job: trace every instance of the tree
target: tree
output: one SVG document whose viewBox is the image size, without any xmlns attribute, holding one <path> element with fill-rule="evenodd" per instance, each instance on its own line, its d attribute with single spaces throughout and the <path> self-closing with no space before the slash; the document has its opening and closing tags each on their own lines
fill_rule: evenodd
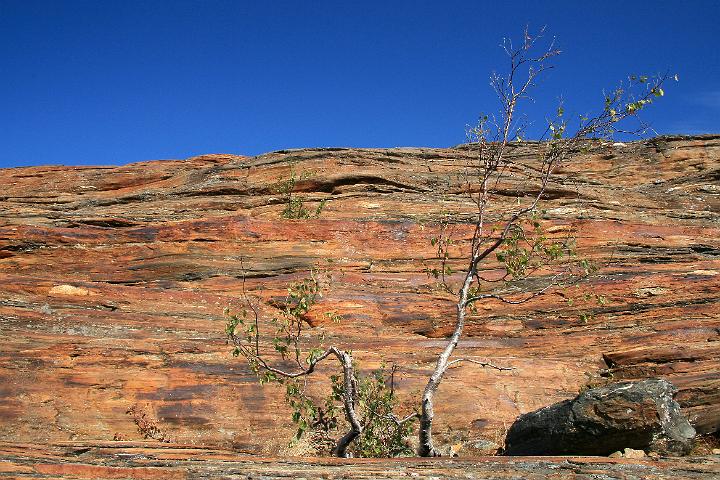
<svg viewBox="0 0 720 480">
<path fill-rule="evenodd" d="M 383 368 L 368 376 L 360 376 L 351 352 L 334 346 L 325 346 L 325 335 L 322 330 L 307 334 L 307 314 L 322 293 L 321 274 L 312 270 L 310 277 L 290 285 L 288 295 L 277 316 L 273 316 L 269 322 L 275 329 L 274 333 L 265 336 L 260 311 L 246 294 L 244 275 L 242 286 L 244 309 L 232 315 L 226 310 L 227 321 L 226 333 L 233 348 L 233 356 L 242 356 L 259 379 L 260 383 L 278 383 L 286 386 L 286 399 L 293 411 L 292 418 L 298 427 L 295 439 L 299 440 L 305 433 L 311 433 L 322 454 L 325 445 L 334 456 L 351 457 L 351 444 L 359 456 L 396 456 L 410 453 L 404 441 L 409 433 L 410 423 L 417 415 L 413 414 L 399 420 L 393 412 L 397 404 L 393 383 L 394 368 L 388 377 Z M 330 394 L 320 403 L 307 393 L 305 380 L 326 360 L 336 360 L 342 374 L 330 374 Z M 348 430 L 337 439 L 332 437 L 340 426 L 338 410 L 343 410 Z M 333 312 L 326 314 L 335 323 L 342 319 Z M 264 344 L 269 338 L 272 346 L 270 350 Z"/>
<path fill-rule="evenodd" d="M 572 134 L 561 102 L 540 141 L 542 156 L 529 164 L 520 164 L 508 155 L 513 140 L 522 140 L 527 126 L 518 120 L 518 106 L 529 99 L 539 77 L 551 67 L 549 61 L 561 53 L 552 41 L 540 54 L 535 53 L 544 31 L 532 36 L 526 29 L 520 46 L 516 48 L 508 39 L 502 45 L 509 59 L 509 69 L 505 75 L 492 73 L 491 84 L 500 102 L 500 110 L 496 117 L 481 116 L 477 125 L 468 131 L 470 150 L 473 160 L 466 170 L 465 181 L 467 193 L 475 205 L 475 212 L 469 220 L 458 218 L 449 220 L 460 223 L 469 222 L 475 227 L 471 240 L 459 256 L 450 254 L 456 244 L 448 227 L 452 222 L 445 222 L 438 236 L 432 240 L 440 265 L 429 273 L 440 281 L 441 288 L 455 298 L 456 317 L 453 331 L 439 357 L 422 394 L 419 433 L 419 456 L 440 456 L 433 442 L 434 398 L 449 367 L 465 361 L 500 370 L 508 369 L 491 363 L 460 358 L 451 360 L 462 334 L 468 312 L 479 302 L 493 300 L 512 306 L 530 301 L 554 287 L 574 283 L 593 272 L 595 267 L 588 261 L 577 257 L 572 238 L 558 238 L 547 234 L 542 227 L 542 211 L 539 207 L 546 194 L 556 169 L 570 158 L 571 154 L 581 151 L 591 138 L 611 138 L 618 132 L 640 135 L 649 129 L 641 120 L 633 130 L 618 129 L 630 118 L 638 119 L 638 113 L 665 93 L 662 88 L 667 76 L 631 76 L 625 85 L 621 84 L 611 92 L 604 94 L 604 106 L 596 116 L 580 116 Z M 512 209 L 493 210 L 493 204 L 513 190 L 517 193 L 517 205 Z M 494 259 L 499 264 L 494 275 L 488 277 L 481 267 Z M 533 276 L 540 280 L 541 286 L 532 287 L 528 279 Z M 459 265 L 459 272 L 455 274 L 455 265 Z"/>
</svg>

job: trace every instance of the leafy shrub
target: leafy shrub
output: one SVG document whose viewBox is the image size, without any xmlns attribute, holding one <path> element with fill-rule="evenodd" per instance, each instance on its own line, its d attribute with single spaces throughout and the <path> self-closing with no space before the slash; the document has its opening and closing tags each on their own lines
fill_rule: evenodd
<svg viewBox="0 0 720 480">
<path fill-rule="evenodd" d="M 356 375 L 357 393 L 356 403 L 359 416 L 364 427 L 361 434 L 350 447 L 352 457 L 369 458 L 382 458 L 414 455 L 413 450 L 408 440 L 413 433 L 413 424 L 409 422 L 399 422 L 394 412 L 398 406 L 398 400 L 393 388 L 388 383 L 392 381 L 385 368 L 381 368 L 367 375 Z M 298 427 L 291 443 L 299 441 L 303 436 L 307 436 L 310 444 L 319 455 L 329 454 L 335 446 L 336 440 L 347 428 L 342 406 L 344 386 L 340 375 L 330 375 L 331 389 L 330 393 L 319 401 L 307 395 L 302 381 L 286 382 L 286 401 L 292 410 L 291 419 Z"/>
<path fill-rule="evenodd" d="M 283 197 L 283 202 L 285 206 L 281 213 L 281 217 L 287 219 L 307 219 L 319 217 L 327 201 L 322 199 L 314 210 L 308 209 L 302 197 L 293 194 L 297 182 L 311 177 L 312 174 L 304 172 L 298 176 L 293 166 L 289 178 L 278 185 L 277 190 Z"/>
<path fill-rule="evenodd" d="M 233 356 L 244 358 L 250 368 L 257 376 L 260 384 L 275 383 L 285 385 L 285 399 L 291 410 L 291 419 L 297 427 L 293 443 L 305 437 L 319 455 L 332 453 L 340 456 L 373 457 L 389 457 L 413 454 L 407 439 L 412 433 L 415 413 L 401 420 L 393 414 L 399 404 L 393 388 L 394 369 L 388 374 L 384 365 L 379 370 L 362 376 L 349 351 L 339 351 L 336 347 L 324 348 L 325 334 L 320 327 L 305 333 L 308 324 L 305 317 L 321 294 L 320 275 L 314 271 L 310 277 L 290 285 L 287 297 L 277 316 L 271 318 L 269 323 L 275 328 L 274 335 L 266 336 L 262 335 L 259 311 L 249 300 L 243 289 L 247 308 L 233 315 L 226 309 L 227 322 L 225 332 L 233 346 Z M 340 359 L 344 374 L 329 374 L 330 392 L 318 402 L 308 391 L 309 379 L 317 364 L 332 354 Z M 341 317 L 334 311 L 325 314 L 333 322 L 341 322 Z M 274 366 L 276 361 L 281 365 L 293 365 L 292 370 Z M 350 441 L 343 443 L 343 438 L 352 434 Z M 351 414 L 357 418 L 357 423 L 353 425 Z M 268 341 L 272 349 L 265 348 Z"/>
</svg>

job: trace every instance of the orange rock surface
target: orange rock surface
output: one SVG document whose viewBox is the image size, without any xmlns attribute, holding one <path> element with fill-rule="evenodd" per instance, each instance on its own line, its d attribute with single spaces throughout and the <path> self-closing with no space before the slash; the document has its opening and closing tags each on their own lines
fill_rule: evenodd
<svg viewBox="0 0 720 480">
<path fill-rule="evenodd" d="M 329 272 L 333 280 L 309 319 L 328 331 L 328 341 L 354 351 L 364 369 L 376 368 L 383 362 L 398 364 L 397 385 L 404 403 L 415 402 L 453 320 L 452 300 L 438 291 L 424 270 L 435 261 L 430 241 L 444 215 L 472 211 L 458 176 L 467 164 L 468 149 L 311 149 L 276 152 L 256 157 L 209 155 L 178 161 L 156 161 L 117 167 L 31 167 L 0 170 L 0 442 L 13 443 L 152 441 L 265 454 L 294 453 L 286 444 L 293 430 L 280 386 L 260 386 L 246 366 L 231 356 L 224 337 L 224 308 L 241 308 L 242 281 L 267 314 L 293 280 L 304 278 L 313 266 Z M 474 440 L 499 442 L 517 415 L 572 396 L 604 370 L 615 379 L 661 376 L 679 387 L 678 400 L 700 432 L 714 432 L 720 427 L 720 136 L 664 137 L 625 144 L 593 143 L 589 151 L 577 154 L 554 178 L 545 207 L 548 229 L 575 234 L 581 252 L 602 265 L 598 274 L 578 288 L 558 290 L 516 307 L 494 302 L 483 303 L 470 321 L 456 354 L 514 367 L 512 372 L 490 371 L 471 364 L 451 370 L 441 388 L 436 403 L 437 429 L 444 444 L 462 443 L 470 454 Z M 296 193 L 311 207 L 328 200 L 319 218 L 296 220 L 280 218 L 284 205 L 277 185 L 290 177 L 292 170 L 307 177 L 296 184 Z M 522 200 L 533 186 L 516 185 L 496 200 L 496 209 Z M 530 165 L 540 146 L 527 142 L 513 146 L 512 157 Z M 468 225 L 458 224 L 454 233 L 461 242 L 472 234 Z M 322 321 L 327 311 L 336 311 L 345 318 L 339 324 Z M 586 292 L 603 296 L 602 303 L 584 300 Z"/>
<path fill-rule="evenodd" d="M 685 459 L 619 459 L 595 457 L 480 457 L 465 459 L 452 458 L 352 459 L 324 458 L 287 458 L 248 456 L 231 451 L 182 445 L 160 445 L 147 442 L 95 442 L 90 444 L 79 442 L 63 442 L 52 446 L 32 444 L 5 444 L 0 441 L 0 478 L 45 479 L 49 478 L 98 479 L 179 479 L 219 479 L 236 478 L 264 480 L 279 478 L 306 479 L 405 479 L 409 478 L 432 479 L 461 479 L 476 478 L 540 480 L 578 480 L 611 479 L 700 480 L 716 478 L 720 471 L 720 460 L 712 457 Z"/>
</svg>

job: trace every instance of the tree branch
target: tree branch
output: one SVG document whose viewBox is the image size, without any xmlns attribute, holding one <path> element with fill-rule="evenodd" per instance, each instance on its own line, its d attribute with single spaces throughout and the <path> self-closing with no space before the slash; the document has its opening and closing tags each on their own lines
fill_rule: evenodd
<svg viewBox="0 0 720 480">
<path fill-rule="evenodd" d="M 495 299 L 507 304 L 517 305 L 525 303 L 543 294 L 548 290 L 553 287 L 560 285 L 558 282 L 552 282 L 541 289 L 533 293 L 529 296 L 520 300 L 512 300 L 498 294 L 484 294 L 472 296 L 466 300 L 465 305 L 466 307 L 477 301 L 490 298 Z"/>
<path fill-rule="evenodd" d="M 498 366 L 494 364 L 489 362 L 485 362 L 467 358 L 459 358 L 448 363 L 446 367 L 450 368 L 462 362 L 468 362 L 476 364 L 481 366 L 484 368 L 486 367 L 501 371 L 511 371 L 516 369 L 513 367 L 508 367 Z"/>
<path fill-rule="evenodd" d="M 420 414 L 416 412 L 400 419 L 392 413 L 387 415 L 386 418 L 387 418 L 393 421 L 397 426 L 401 426 L 409 421 L 420 418 Z"/>
</svg>

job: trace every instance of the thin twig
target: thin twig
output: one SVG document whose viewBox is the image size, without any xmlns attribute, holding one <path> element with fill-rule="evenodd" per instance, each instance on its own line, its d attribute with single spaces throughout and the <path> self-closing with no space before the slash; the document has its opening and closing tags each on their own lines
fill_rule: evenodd
<svg viewBox="0 0 720 480">
<path fill-rule="evenodd" d="M 449 362 L 447 365 L 448 368 L 454 367 L 453 366 L 462 362 L 468 362 L 476 364 L 481 366 L 485 368 L 485 367 L 493 369 L 500 371 L 511 371 L 516 369 L 514 367 L 510 367 L 498 366 L 490 362 L 485 362 L 467 358 L 460 358 Z"/>
</svg>

